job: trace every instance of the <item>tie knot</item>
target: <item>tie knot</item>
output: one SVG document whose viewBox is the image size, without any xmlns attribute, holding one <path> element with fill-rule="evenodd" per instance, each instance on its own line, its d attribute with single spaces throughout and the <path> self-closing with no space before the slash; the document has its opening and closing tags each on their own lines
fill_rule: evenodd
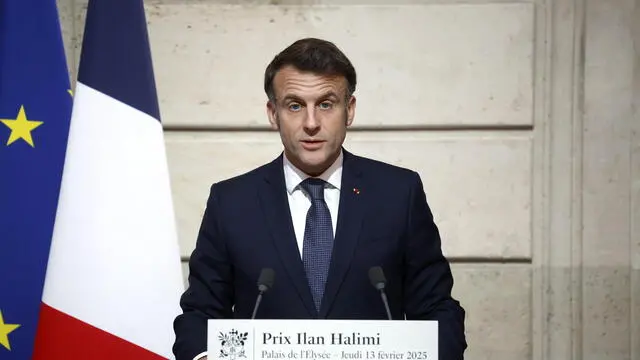
<svg viewBox="0 0 640 360">
<path fill-rule="evenodd" d="M 324 180 L 316 178 L 308 178 L 301 183 L 301 187 L 306 191 L 313 200 L 324 200 L 324 187 L 326 182 Z"/>
</svg>

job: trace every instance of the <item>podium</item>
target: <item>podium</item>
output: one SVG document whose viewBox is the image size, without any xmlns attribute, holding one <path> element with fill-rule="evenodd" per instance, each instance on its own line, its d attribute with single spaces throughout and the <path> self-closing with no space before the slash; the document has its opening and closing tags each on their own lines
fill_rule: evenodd
<svg viewBox="0 0 640 360">
<path fill-rule="evenodd" d="M 322 319 L 288 320 L 276 320 L 258 319 L 254 320 L 232 319 L 208 320 L 208 360 L 231 360 L 419 360 L 438 360 L 438 325 L 437 321 L 385 320 L 326 320 Z"/>
</svg>

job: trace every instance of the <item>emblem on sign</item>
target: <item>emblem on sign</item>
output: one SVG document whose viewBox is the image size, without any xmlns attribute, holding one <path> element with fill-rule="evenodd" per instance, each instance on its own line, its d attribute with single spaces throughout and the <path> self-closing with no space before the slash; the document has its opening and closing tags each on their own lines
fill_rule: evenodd
<svg viewBox="0 0 640 360">
<path fill-rule="evenodd" d="M 236 360 L 242 358 L 246 358 L 244 346 L 247 339 L 248 334 L 247 332 L 241 333 L 234 329 L 227 333 L 219 332 L 218 338 L 221 347 L 219 355 L 221 359 L 230 360 Z"/>
</svg>

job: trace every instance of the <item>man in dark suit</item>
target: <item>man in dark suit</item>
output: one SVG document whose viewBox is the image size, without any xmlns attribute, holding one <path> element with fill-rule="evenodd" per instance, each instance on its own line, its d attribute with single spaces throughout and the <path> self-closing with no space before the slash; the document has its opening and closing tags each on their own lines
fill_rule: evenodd
<svg viewBox="0 0 640 360">
<path fill-rule="evenodd" d="M 420 176 L 416 172 L 354 155 L 342 148 L 347 127 L 351 125 L 355 114 L 356 73 L 348 58 L 331 42 L 310 38 L 297 41 L 276 56 L 266 70 L 264 84 L 268 99 L 267 112 L 272 127 L 279 131 L 285 151 L 273 161 L 247 173 L 212 185 L 195 248 L 190 259 L 189 286 L 181 300 L 182 314 L 176 318 L 174 352 L 178 360 L 206 359 L 207 320 L 219 318 L 250 318 L 258 291 L 255 283 L 262 268 L 274 268 L 277 279 L 263 299 L 256 318 L 280 319 L 386 319 L 386 311 L 378 293 L 370 283 L 367 273 L 372 266 L 381 266 L 388 281 L 386 290 L 393 319 L 439 320 L 439 359 L 460 360 L 467 346 L 464 331 L 464 310 L 451 296 L 453 280 L 449 264 L 442 253 L 440 236 L 427 203 Z"/>
</svg>

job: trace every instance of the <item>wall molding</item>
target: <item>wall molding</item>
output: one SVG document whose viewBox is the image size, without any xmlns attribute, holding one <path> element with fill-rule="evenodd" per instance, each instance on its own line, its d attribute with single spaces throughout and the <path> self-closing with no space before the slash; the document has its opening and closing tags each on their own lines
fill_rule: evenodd
<svg viewBox="0 0 640 360">
<path fill-rule="evenodd" d="M 534 259 L 532 313 L 533 324 L 532 359 L 582 359 L 582 353 L 582 205 L 581 201 L 582 185 L 582 153 L 585 19 L 585 0 L 558 1 L 546 0 L 536 8 L 536 44 L 534 128 L 534 177 L 533 200 L 534 205 L 533 252 Z"/>
<path fill-rule="evenodd" d="M 631 24 L 634 49 L 633 82 L 631 130 L 630 153 L 631 180 L 630 185 L 630 210 L 631 216 L 630 229 L 631 281 L 631 330 L 630 334 L 631 360 L 640 360 L 640 341 L 636 341 L 640 338 L 640 21 L 636 21 Z M 632 19 L 640 19 L 640 0 L 635 0 Z"/>
</svg>

